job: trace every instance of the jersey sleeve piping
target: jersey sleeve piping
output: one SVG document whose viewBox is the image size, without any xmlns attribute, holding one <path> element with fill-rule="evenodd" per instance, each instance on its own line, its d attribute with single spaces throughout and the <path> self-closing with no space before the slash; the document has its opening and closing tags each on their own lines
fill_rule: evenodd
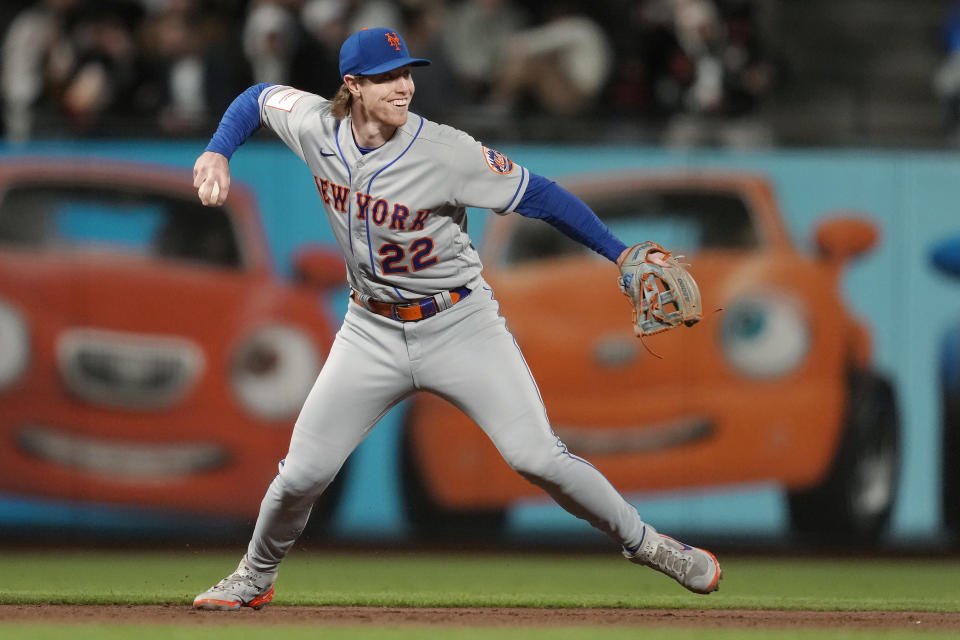
<svg viewBox="0 0 960 640">
<path fill-rule="evenodd" d="M 528 173 L 525 168 L 521 166 L 521 179 L 513 196 L 507 206 L 502 209 L 495 210 L 495 213 L 500 214 L 506 214 L 514 210 L 521 200 L 524 193 L 529 182 L 529 178 Z"/>
</svg>

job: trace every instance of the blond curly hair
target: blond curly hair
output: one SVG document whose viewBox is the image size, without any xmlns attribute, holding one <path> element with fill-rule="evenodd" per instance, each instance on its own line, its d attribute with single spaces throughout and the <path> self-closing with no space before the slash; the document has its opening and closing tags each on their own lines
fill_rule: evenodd
<svg viewBox="0 0 960 640">
<path fill-rule="evenodd" d="M 342 120 L 350 114 L 353 101 L 353 96 L 350 92 L 346 84 L 342 84 L 331 101 L 332 102 L 331 113 L 337 120 Z"/>
</svg>

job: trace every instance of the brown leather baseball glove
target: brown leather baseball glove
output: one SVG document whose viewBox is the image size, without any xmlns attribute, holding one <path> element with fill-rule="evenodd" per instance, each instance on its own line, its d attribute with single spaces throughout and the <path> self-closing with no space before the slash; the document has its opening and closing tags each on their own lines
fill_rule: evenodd
<svg viewBox="0 0 960 640">
<path fill-rule="evenodd" d="M 682 325 L 690 326 L 702 319 L 701 298 L 698 285 L 686 267 L 661 246 L 651 241 L 632 246 L 618 263 L 620 274 L 617 281 L 621 290 L 629 299 L 633 308 L 633 322 L 636 336 L 641 337 L 656 334 Z M 663 254 L 659 264 L 650 261 L 648 255 L 659 252 Z"/>
</svg>

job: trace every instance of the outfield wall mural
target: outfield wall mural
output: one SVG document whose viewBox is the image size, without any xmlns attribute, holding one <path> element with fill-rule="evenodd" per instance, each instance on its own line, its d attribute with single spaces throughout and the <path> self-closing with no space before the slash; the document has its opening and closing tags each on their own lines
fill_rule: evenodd
<svg viewBox="0 0 960 640">
<path fill-rule="evenodd" d="M 658 528 L 734 540 L 759 538 L 786 543 L 834 535 L 853 542 L 944 542 L 958 532 L 956 467 L 957 328 L 960 323 L 960 219 L 953 214 L 960 161 L 949 154 L 893 152 L 670 153 L 654 149 L 504 147 L 500 150 L 535 172 L 555 179 L 585 199 L 625 242 L 652 239 L 685 254 L 704 292 L 706 318 L 697 326 L 648 339 L 646 350 L 632 335 L 627 302 L 615 288 L 616 269 L 538 221 L 471 210 L 470 229 L 510 327 L 524 351 L 556 431 L 573 452 L 592 460 Z M 32 532 L 90 536 L 158 535 L 188 539 L 230 533 L 244 537 L 284 449 L 299 404 L 322 363 L 347 302 L 342 266 L 321 213 L 314 179 L 295 156 L 277 144 L 248 143 L 232 160 L 233 186 L 227 208 L 200 208 L 190 186 L 190 168 L 201 144 L 44 144 L 5 149 L 0 156 L 0 438 L 0 532 L 19 537 Z M 441 400 L 416 395 L 390 412 L 355 453 L 316 510 L 308 535 L 355 541 L 403 540 L 435 535 L 591 544 L 603 539 L 511 472 L 475 425 Z"/>
</svg>

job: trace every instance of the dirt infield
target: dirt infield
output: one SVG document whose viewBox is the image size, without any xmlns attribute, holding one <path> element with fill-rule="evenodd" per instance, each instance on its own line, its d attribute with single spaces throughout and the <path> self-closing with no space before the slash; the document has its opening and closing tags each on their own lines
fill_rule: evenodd
<svg viewBox="0 0 960 640">
<path fill-rule="evenodd" d="M 198 612 L 185 605 L 139 606 L 0 605 L 0 623 L 133 624 L 201 626 L 207 625 L 240 624 L 244 625 L 381 626 L 491 627 L 614 626 L 744 629 L 777 629 L 907 630 L 960 631 L 960 613 L 872 611 L 862 612 L 759 610 L 691 610 L 476 608 L 293 607 L 289 606 L 271 606 L 259 611 L 244 609 L 238 612 Z"/>
</svg>

